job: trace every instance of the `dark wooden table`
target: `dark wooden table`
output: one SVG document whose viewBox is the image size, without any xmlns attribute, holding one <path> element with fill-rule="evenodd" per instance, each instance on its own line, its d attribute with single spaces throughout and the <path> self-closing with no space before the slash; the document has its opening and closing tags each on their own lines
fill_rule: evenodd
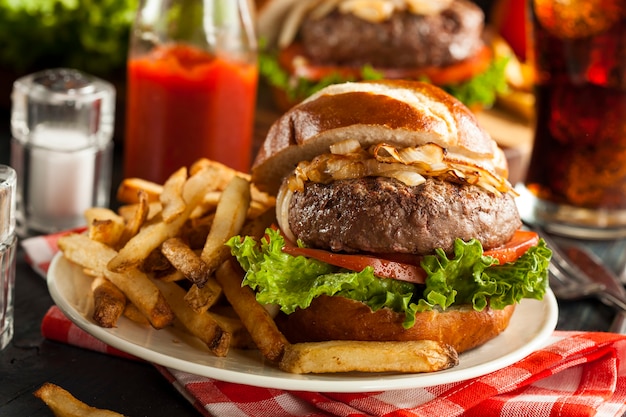
<svg viewBox="0 0 626 417">
<path fill-rule="evenodd" d="M 53 382 L 63 387 L 80 399 L 93 406 L 111 409 L 129 416 L 196 416 L 200 414 L 155 369 L 152 365 L 109 356 L 44 339 L 40 332 L 40 323 L 45 313 L 53 303 L 48 293 L 45 281 L 25 263 L 23 251 L 18 252 L 15 303 L 15 334 L 12 342 L 0 355 L 0 416 L 14 416 L 49 417 L 53 415 L 42 402 L 33 396 L 33 392 L 45 382 Z M 613 316 L 613 311 L 594 300 L 584 300 L 578 302 L 560 303 L 558 329 L 571 330 L 603 331 L 607 329 Z M 9 164 L 10 156 L 8 115 L 3 113 L 0 125 L 0 163 Z M 116 158 L 116 174 L 114 186 L 119 182 L 121 154 L 118 147 Z M 260 132 L 268 126 L 262 119 L 256 126 Z M 259 114 L 267 119 L 267 114 Z"/>
</svg>

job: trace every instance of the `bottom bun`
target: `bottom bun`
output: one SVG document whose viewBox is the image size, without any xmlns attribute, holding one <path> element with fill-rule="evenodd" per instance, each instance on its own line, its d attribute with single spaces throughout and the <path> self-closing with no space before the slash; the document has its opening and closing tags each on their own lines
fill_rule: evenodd
<svg viewBox="0 0 626 417">
<path fill-rule="evenodd" d="M 277 318 L 277 325 L 291 343 L 336 340 L 391 341 L 426 340 L 436 340 L 452 346 L 459 353 L 481 345 L 498 335 L 507 328 L 515 307 L 511 305 L 501 310 L 495 310 L 488 307 L 479 312 L 468 306 L 462 306 L 448 309 L 444 312 L 434 310 L 416 314 L 415 325 L 407 330 L 402 325 L 404 315 L 385 308 L 374 312 L 364 303 L 341 297 L 320 296 L 314 299 L 309 308 L 296 311 L 288 316 L 280 314 Z"/>
</svg>

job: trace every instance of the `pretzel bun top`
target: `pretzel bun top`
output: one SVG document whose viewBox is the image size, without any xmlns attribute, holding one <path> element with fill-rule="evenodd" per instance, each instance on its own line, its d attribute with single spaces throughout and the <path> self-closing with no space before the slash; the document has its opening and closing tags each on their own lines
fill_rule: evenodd
<svg viewBox="0 0 626 417">
<path fill-rule="evenodd" d="M 252 168 L 252 180 L 263 190 L 276 194 L 283 179 L 302 161 L 308 161 L 318 155 L 329 153 L 332 144 L 349 139 L 357 139 L 364 148 L 383 142 L 401 148 L 419 146 L 431 143 L 439 146 L 445 150 L 445 158 L 448 163 L 474 166 L 490 173 L 504 183 L 509 172 L 504 154 L 487 132 L 480 127 L 473 113 L 459 101 L 436 86 L 423 82 L 400 80 L 382 80 L 336 84 L 326 87 L 286 112 L 272 125 L 257 155 Z"/>
</svg>

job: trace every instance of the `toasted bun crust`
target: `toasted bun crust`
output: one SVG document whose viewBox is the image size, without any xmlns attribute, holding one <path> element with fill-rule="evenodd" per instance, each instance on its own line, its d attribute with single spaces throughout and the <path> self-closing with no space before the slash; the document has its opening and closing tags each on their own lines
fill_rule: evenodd
<svg viewBox="0 0 626 417">
<path fill-rule="evenodd" d="M 417 313 L 415 326 L 405 330 L 402 325 L 404 316 L 386 308 L 373 312 L 366 304 L 341 297 L 320 296 L 314 299 L 311 305 L 306 309 L 297 311 L 287 316 L 283 315 L 276 319 L 278 326 L 291 343 L 332 340 L 398 341 L 419 340 L 436 340 L 450 345 L 460 353 L 481 345 L 498 335 L 507 328 L 515 307 L 511 305 L 502 310 L 494 310 L 487 307 L 481 313 L 469 307 L 450 308 L 444 312 L 436 311 Z"/>
<path fill-rule="evenodd" d="M 325 88 L 289 110 L 272 125 L 252 167 L 253 181 L 266 191 L 276 194 L 283 179 L 300 162 L 328 152 L 331 144 L 345 139 L 357 139 L 364 147 L 383 142 L 401 147 L 411 147 L 433 142 L 446 150 L 448 160 L 473 164 L 505 178 L 508 174 L 506 159 L 494 140 L 479 125 L 473 113 L 459 101 L 439 88 L 427 83 L 401 80 L 382 80 L 337 84 Z"/>
</svg>

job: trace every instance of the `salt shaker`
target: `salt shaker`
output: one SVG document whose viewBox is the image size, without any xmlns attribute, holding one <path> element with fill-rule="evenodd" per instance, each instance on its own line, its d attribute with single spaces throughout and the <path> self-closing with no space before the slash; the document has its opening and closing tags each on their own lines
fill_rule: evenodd
<svg viewBox="0 0 626 417">
<path fill-rule="evenodd" d="M 84 211 L 91 206 L 108 206 L 111 180 L 114 120 L 115 90 L 110 83 L 74 69 L 59 68 L 42 71 L 22 77 L 13 83 L 11 126 L 12 133 L 11 162 L 18 175 L 17 212 L 18 234 L 25 235 L 41 232 L 49 233 L 76 227 L 84 224 Z"/>
</svg>

